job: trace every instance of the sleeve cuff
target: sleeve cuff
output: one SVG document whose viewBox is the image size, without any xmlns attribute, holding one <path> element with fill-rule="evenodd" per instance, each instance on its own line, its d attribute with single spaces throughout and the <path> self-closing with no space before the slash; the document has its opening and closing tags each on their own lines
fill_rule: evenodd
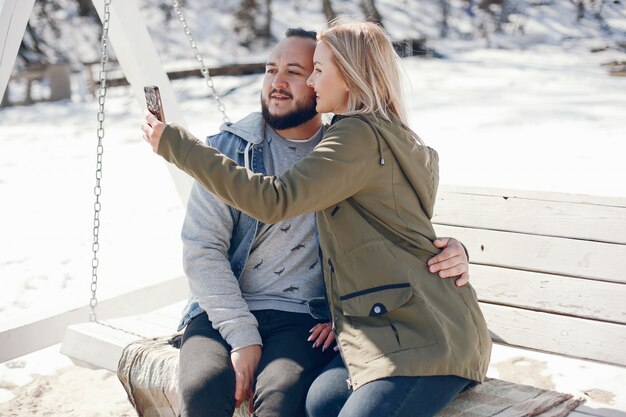
<svg viewBox="0 0 626 417">
<path fill-rule="evenodd" d="M 250 326 L 252 327 L 240 328 L 235 330 L 226 338 L 226 342 L 231 346 L 231 353 L 246 347 L 254 345 L 258 345 L 263 346 L 262 340 L 257 328 Z"/>
</svg>

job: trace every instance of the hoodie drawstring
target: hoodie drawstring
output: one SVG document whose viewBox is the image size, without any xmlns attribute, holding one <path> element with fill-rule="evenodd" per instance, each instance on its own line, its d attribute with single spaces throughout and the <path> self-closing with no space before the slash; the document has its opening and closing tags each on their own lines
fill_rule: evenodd
<svg viewBox="0 0 626 417">
<path fill-rule="evenodd" d="M 251 146 L 251 142 L 247 142 L 246 145 L 244 152 L 244 167 L 250 169 L 251 169 L 250 165 L 249 156 L 249 151 Z"/>
<path fill-rule="evenodd" d="M 384 157 L 383 155 L 382 140 L 380 136 L 376 130 L 375 129 L 376 138 L 377 136 L 378 145 L 380 160 L 380 165 L 385 165 Z"/>
</svg>

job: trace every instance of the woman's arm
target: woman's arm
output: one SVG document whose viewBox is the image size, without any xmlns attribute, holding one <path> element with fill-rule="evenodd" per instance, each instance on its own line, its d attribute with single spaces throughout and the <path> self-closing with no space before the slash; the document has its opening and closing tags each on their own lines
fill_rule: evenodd
<svg viewBox="0 0 626 417">
<path fill-rule="evenodd" d="M 323 139 L 313 151 L 287 171 L 280 178 L 258 174 L 238 165 L 215 149 L 207 146 L 181 127 L 174 125 L 163 126 L 150 114 L 146 119 L 153 130 L 145 135 L 157 153 L 193 177 L 208 190 L 230 205 L 266 223 L 271 224 L 298 215 L 327 208 L 355 194 L 366 185 L 371 175 L 375 175 L 379 162 L 377 140 L 372 130 L 365 122 L 352 118 L 342 119 L 329 128 Z"/>
</svg>

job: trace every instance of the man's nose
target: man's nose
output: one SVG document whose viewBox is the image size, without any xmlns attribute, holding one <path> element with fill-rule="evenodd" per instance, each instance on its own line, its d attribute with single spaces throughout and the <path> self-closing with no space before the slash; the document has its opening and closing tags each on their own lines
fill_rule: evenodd
<svg viewBox="0 0 626 417">
<path fill-rule="evenodd" d="M 272 87 L 279 89 L 286 87 L 287 87 L 287 83 L 285 79 L 281 73 L 277 73 L 273 79 L 272 82 Z"/>
</svg>

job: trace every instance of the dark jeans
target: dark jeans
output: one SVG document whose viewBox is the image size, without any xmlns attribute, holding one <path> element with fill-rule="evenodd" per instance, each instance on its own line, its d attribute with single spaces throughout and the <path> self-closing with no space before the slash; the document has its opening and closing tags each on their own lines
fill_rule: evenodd
<svg viewBox="0 0 626 417">
<path fill-rule="evenodd" d="M 349 389 L 347 384 L 348 374 L 339 355 L 337 356 L 314 382 L 309 391 L 306 401 L 306 411 L 308 417 L 379 417 L 432 417 L 453 399 L 460 392 L 473 382 L 457 376 L 399 377 L 385 378 L 368 383 L 353 391 Z"/>
<path fill-rule="evenodd" d="M 312 342 L 307 342 L 309 331 L 318 322 L 308 314 L 293 313 L 271 310 L 253 311 L 259 323 L 259 329 L 263 342 L 263 348 L 260 362 L 257 369 L 254 399 L 255 415 L 260 417 L 287 416 L 304 417 L 304 405 L 307 392 L 312 382 L 336 354 L 332 349 L 322 352 L 320 348 L 312 349 Z M 230 347 L 213 327 L 205 313 L 194 318 L 187 327 L 183 336 L 179 362 L 179 391 L 181 416 L 224 417 L 232 417 L 234 410 L 235 377 L 230 359 Z"/>
</svg>

